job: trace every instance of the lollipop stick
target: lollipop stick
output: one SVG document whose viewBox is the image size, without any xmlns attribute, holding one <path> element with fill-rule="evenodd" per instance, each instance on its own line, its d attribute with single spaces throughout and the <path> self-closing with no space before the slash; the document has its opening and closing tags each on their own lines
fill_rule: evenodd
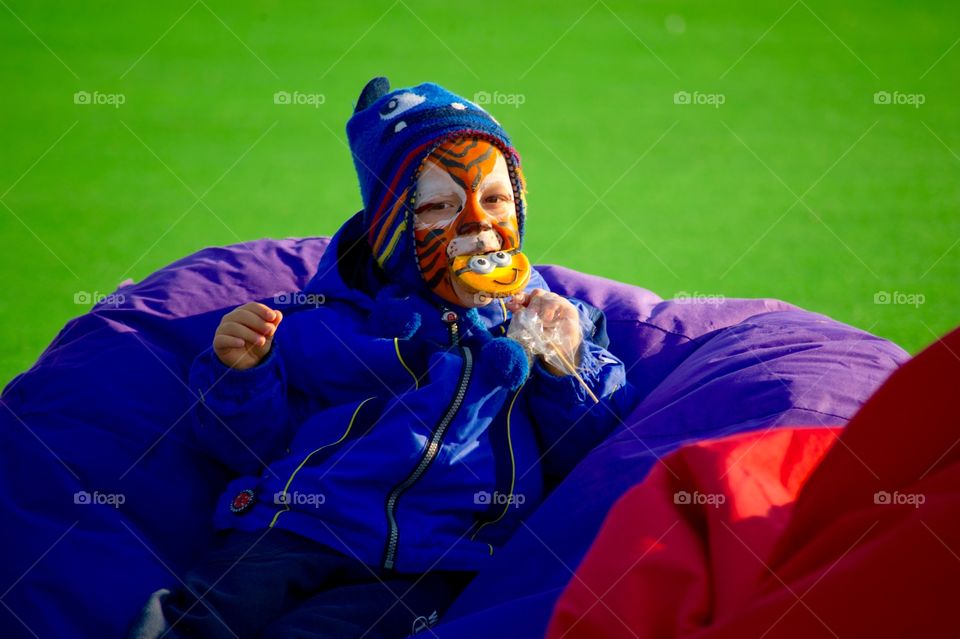
<svg viewBox="0 0 960 639">
<path fill-rule="evenodd" d="M 571 362 L 557 345 L 553 343 L 549 343 L 551 347 L 567 369 L 569 374 L 573 375 L 582 386 L 588 395 L 592 398 L 595 403 L 599 403 L 599 400 L 593 391 L 589 387 L 577 371 L 576 366 Z"/>
</svg>

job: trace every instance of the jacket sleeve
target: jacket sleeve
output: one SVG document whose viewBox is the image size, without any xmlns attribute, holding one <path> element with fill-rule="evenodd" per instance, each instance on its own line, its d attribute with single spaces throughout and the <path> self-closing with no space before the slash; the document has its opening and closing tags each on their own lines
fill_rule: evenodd
<svg viewBox="0 0 960 639">
<path fill-rule="evenodd" d="M 211 347 L 199 354 L 194 361 L 189 372 L 189 384 L 199 399 L 192 411 L 192 425 L 196 439 L 205 451 L 239 474 L 256 474 L 284 447 L 292 432 L 285 371 L 275 343 L 267 357 L 256 366 L 245 370 L 232 369 L 221 362 Z"/>
<path fill-rule="evenodd" d="M 556 482 L 566 476 L 589 451 L 609 435 L 616 426 L 620 425 L 637 403 L 638 398 L 635 388 L 627 381 L 624 364 L 606 349 L 608 342 L 603 313 L 594 307 L 574 298 L 567 298 L 578 307 L 585 332 L 580 348 L 580 365 L 577 372 L 600 401 L 596 404 L 574 375 L 557 376 L 551 373 L 538 358 L 531 368 L 530 391 L 527 397 L 528 406 L 540 440 L 543 467 L 548 482 Z"/>
</svg>

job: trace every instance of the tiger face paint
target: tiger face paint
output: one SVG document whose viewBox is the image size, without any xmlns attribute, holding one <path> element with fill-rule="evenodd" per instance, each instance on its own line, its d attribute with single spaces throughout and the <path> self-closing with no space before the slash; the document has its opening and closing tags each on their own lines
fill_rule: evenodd
<svg viewBox="0 0 960 639">
<path fill-rule="evenodd" d="M 416 186 L 414 205 L 414 234 L 419 268 L 428 288 L 447 301 L 469 307 L 485 305 L 497 297 L 509 296 L 523 289 L 530 277 L 530 264 L 519 250 L 519 233 L 514 195 L 505 158 L 495 145 L 479 138 L 466 138 L 444 142 L 425 159 Z"/>
</svg>

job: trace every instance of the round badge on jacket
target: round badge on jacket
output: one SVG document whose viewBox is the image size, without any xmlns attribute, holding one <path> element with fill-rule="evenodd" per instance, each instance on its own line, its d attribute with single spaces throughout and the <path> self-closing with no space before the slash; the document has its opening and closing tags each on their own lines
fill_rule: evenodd
<svg viewBox="0 0 960 639">
<path fill-rule="evenodd" d="M 249 510 L 253 506 L 255 499 L 255 492 L 251 489 L 246 489 L 239 492 L 233 499 L 230 504 L 230 510 L 235 514 L 241 514 Z"/>
</svg>

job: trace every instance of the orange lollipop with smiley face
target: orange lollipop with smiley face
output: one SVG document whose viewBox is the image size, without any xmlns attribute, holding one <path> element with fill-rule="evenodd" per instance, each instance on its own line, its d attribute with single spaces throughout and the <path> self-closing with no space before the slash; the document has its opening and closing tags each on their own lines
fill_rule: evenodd
<svg viewBox="0 0 960 639">
<path fill-rule="evenodd" d="M 452 261 L 449 268 L 453 276 L 460 285 L 470 293 L 486 295 L 492 298 L 502 298 L 511 296 L 523 290 L 529 281 L 531 272 L 529 259 L 518 249 L 496 251 L 484 254 L 464 255 L 456 256 Z"/>
</svg>

